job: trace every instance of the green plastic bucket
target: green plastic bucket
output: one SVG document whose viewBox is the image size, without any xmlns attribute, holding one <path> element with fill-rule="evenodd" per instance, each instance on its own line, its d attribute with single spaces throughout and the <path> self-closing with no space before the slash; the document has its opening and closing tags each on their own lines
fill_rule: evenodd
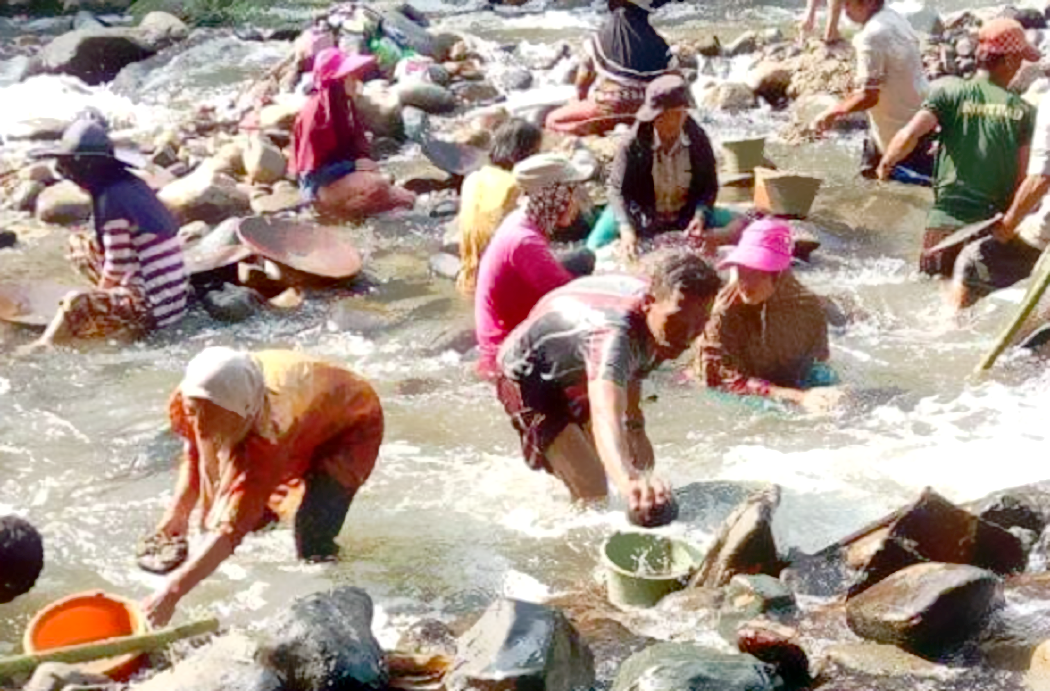
<svg viewBox="0 0 1050 691">
<path fill-rule="evenodd" d="M 702 561 L 702 551 L 685 541 L 651 533 L 633 532 L 618 532 L 607 538 L 602 547 L 602 554 L 608 598 L 614 604 L 620 606 L 651 607 L 667 594 L 683 589 Z"/>
</svg>

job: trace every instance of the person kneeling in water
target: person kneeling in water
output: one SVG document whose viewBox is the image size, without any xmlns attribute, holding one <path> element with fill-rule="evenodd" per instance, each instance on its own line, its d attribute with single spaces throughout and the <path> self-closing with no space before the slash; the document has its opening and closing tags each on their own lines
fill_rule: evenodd
<svg viewBox="0 0 1050 691">
<path fill-rule="evenodd" d="M 574 500 L 592 501 L 606 498 L 610 480 L 628 501 L 632 514 L 641 524 L 665 522 L 664 515 L 674 503 L 668 485 L 652 475 L 655 459 L 640 406 L 643 380 L 664 361 L 678 358 L 702 331 L 721 282 L 714 270 L 695 254 L 673 253 L 655 264 L 651 281 L 625 275 L 608 275 L 580 278 L 547 294 L 505 340 L 498 357 L 501 371 L 496 380 L 497 394 L 520 437 L 526 463 L 533 469 L 552 473 L 566 485 Z"/>
<path fill-rule="evenodd" d="M 168 623 L 178 602 L 230 556 L 246 534 L 266 524 L 274 516 L 275 504 L 289 499 L 297 485 L 306 485 L 294 519 L 296 548 L 299 558 L 310 561 L 334 559 L 339 551 L 335 542 L 356 491 L 366 482 L 376 462 L 384 430 L 383 410 L 372 385 L 341 365 L 289 351 L 241 352 L 222 347 L 208 347 L 188 364 L 185 376 L 170 400 L 169 414 L 173 430 L 186 444 L 173 501 L 153 535 L 145 539 L 139 551 L 139 564 L 146 570 L 163 573 L 174 570 L 162 587 L 144 603 L 144 609 L 154 627 Z M 208 535 L 200 553 L 187 558 L 189 519 L 195 508 Z"/>
<path fill-rule="evenodd" d="M 348 55 L 336 48 L 328 48 L 321 51 L 314 60 L 313 78 L 315 90 L 297 117 L 292 137 L 293 165 L 305 197 L 316 205 L 319 211 L 333 216 L 355 220 L 401 207 L 412 208 L 415 197 L 410 191 L 391 185 L 380 173 L 378 167 L 369 157 L 369 144 L 350 97 L 354 94 L 359 76 L 375 63 L 372 56 Z"/>
<path fill-rule="evenodd" d="M 791 230 L 783 221 L 761 219 L 745 230 L 740 242 L 719 266 L 731 268 L 731 282 L 719 293 L 706 329 L 698 345 L 694 368 L 699 379 L 709 387 L 740 395 L 765 396 L 819 410 L 834 405 L 842 391 L 833 387 L 804 389 L 815 363 L 824 362 L 829 358 L 828 330 L 825 310 L 820 299 L 800 283 L 791 272 L 792 254 Z"/>
</svg>

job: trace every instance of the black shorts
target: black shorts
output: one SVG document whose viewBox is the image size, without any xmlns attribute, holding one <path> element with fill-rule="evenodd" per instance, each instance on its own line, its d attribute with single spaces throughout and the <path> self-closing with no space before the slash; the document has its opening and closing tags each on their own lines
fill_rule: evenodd
<svg viewBox="0 0 1050 691">
<path fill-rule="evenodd" d="M 1004 244 L 990 237 L 964 247 L 956 260 L 954 275 L 956 281 L 965 285 L 979 296 L 986 296 L 996 290 L 1009 287 L 1030 276 L 1042 253 L 1040 250 L 1017 238 Z"/>
</svg>

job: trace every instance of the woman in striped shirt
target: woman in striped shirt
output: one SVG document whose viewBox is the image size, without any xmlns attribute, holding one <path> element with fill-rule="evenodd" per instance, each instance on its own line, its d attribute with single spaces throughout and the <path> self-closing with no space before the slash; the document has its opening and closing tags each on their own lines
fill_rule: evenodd
<svg viewBox="0 0 1050 691">
<path fill-rule="evenodd" d="M 57 160 L 56 168 L 63 176 L 85 189 L 92 197 L 95 232 L 76 234 L 70 240 L 69 259 L 76 269 L 91 281 L 93 288 L 70 292 L 60 304 L 57 314 L 41 338 L 25 349 L 29 351 L 49 348 L 81 338 L 120 337 L 133 339 L 178 322 L 186 313 L 190 292 L 176 220 L 148 186 L 128 170 L 127 165 L 118 158 L 104 127 L 92 119 L 81 119 L 71 125 L 57 148 L 41 154 Z"/>
</svg>

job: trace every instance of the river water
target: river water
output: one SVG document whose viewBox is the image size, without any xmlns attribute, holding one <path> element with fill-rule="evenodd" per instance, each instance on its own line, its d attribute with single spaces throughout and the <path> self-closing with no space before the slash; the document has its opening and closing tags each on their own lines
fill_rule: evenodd
<svg viewBox="0 0 1050 691">
<path fill-rule="evenodd" d="M 353 298 L 314 296 L 295 317 L 264 317 L 230 328 L 197 315 L 174 333 L 131 347 L 98 345 L 19 362 L 0 352 L 0 510 L 26 515 L 43 531 L 48 565 L 34 592 L 0 609 L 0 654 L 15 649 L 30 614 L 58 596 L 93 587 L 142 598 L 160 581 L 134 567 L 134 542 L 156 522 L 171 491 L 176 448 L 166 431 L 166 400 L 187 361 L 205 345 L 299 348 L 346 362 L 373 381 L 383 397 L 388 423 L 386 441 L 373 477 L 355 501 L 341 536 L 343 560 L 334 566 L 297 565 L 289 530 L 280 528 L 249 537 L 234 557 L 183 601 L 180 617 L 216 614 L 226 623 L 249 627 L 294 597 L 334 584 L 359 584 L 376 599 L 382 641 L 392 646 L 400 629 L 421 616 L 449 619 L 479 610 L 500 593 L 532 600 L 595 582 L 599 544 L 625 522 L 620 511 L 577 511 L 558 482 L 523 466 L 512 430 L 488 386 L 472 379 L 468 359 L 432 348 L 451 324 L 469 324 L 470 306 L 447 281 L 429 276 L 426 256 L 438 247 L 441 229 L 421 211 L 346 230 L 365 253 L 373 288 Z M 956 501 L 1043 478 L 1049 377 L 1041 363 L 1015 353 L 991 376 L 977 383 L 968 376 L 1012 310 L 1008 300 L 987 300 L 960 325 L 943 311 L 939 284 L 917 278 L 914 261 L 929 193 L 861 181 L 852 174 L 861 143 L 855 134 L 795 149 L 770 142 L 770 155 L 781 166 L 817 171 L 826 178 L 808 227 L 824 242 L 811 265 L 798 269 L 803 282 L 852 306 L 852 322 L 833 331 L 832 361 L 848 385 L 872 392 L 865 404 L 823 417 L 726 401 L 675 384 L 673 368 L 664 368 L 647 387 L 647 415 L 661 473 L 688 493 L 681 522 L 665 530 L 704 544 L 730 507 L 723 487 L 775 482 L 784 489 L 775 529 L 780 546 L 815 550 L 916 496 L 928 484 Z M 229 92 L 281 56 L 286 47 L 224 39 L 201 47 L 150 77 L 150 86 L 131 98 L 42 78 L 18 86 L 0 80 L 0 132 L 26 116 L 60 115 L 95 103 L 122 126 L 155 127 L 172 113 Z M 600 15 L 588 9 L 525 15 L 509 21 L 481 12 L 445 17 L 438 24 L 496 40 L 546 41 L 583 36 Z M 793 21 L 800 7 L 717 2 L 702 9 L 664 8 L 656 23 L 676 35 L 724 27 L 731 31 Z M 66 275 L 61 256 L 63 231 L 30 233 L 19 249 L 0 252 L 0 274 L 4 279 Z M 758 111 L 742 119 L 704 114 L 704 124 L 715 137 L 740 130 L 773 132 L 784 117 Z M 704 629 L 669 631 L 654 618 L 647 633 L 685 638 L 710 636 Z M 348 309 L 361 313 L 352 330 L 341 330 L 332 315 Z M 8 351 L 29 334 L 0 332 L 0 346 Z"/>
</svg>

